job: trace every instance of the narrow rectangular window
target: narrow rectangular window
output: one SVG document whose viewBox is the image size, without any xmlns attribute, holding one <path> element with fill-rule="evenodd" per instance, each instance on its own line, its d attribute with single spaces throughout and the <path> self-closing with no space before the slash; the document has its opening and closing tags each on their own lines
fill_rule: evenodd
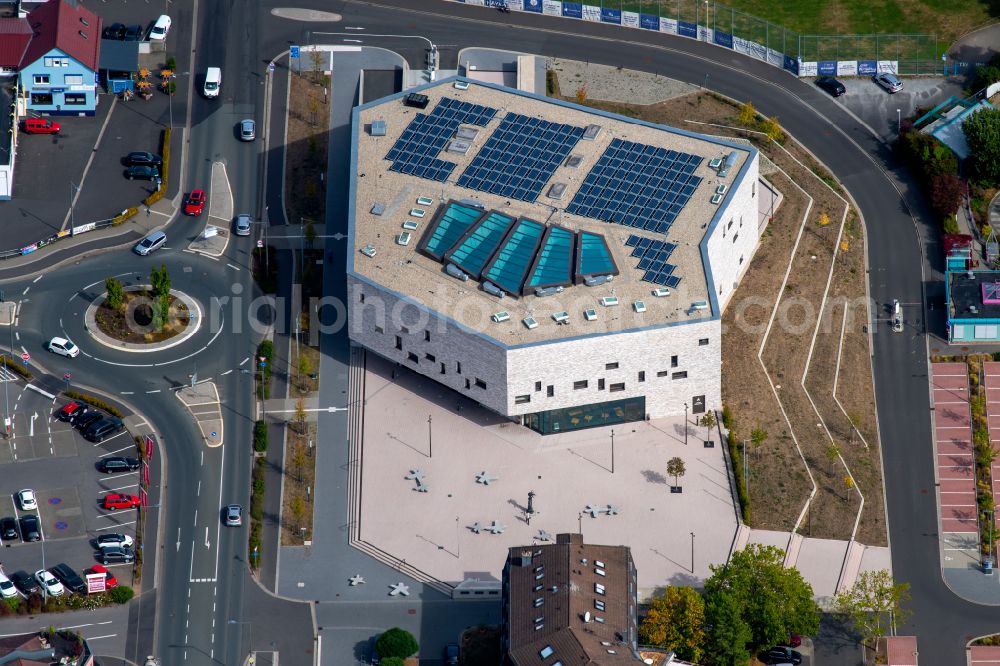
<svg viewBox="0 0 1000 666">
<path fill-rule="evenodd" d="M 709 345 L 709 338 L 703 338 L 699 339 L 699 346 L 705 346 Z"/>
<path fill-rule="evenodd" d="M 574 390 L 586 389 L 588 386 L 588 380 L 581 380 L 573 382 L 573 386 Z"/>
<path fill-rule="evenodd" d="M 687 371 L 680 371 L 678 372 L 674 372 L 671 377 L 673 379 L 686 379 L 687 377 Z"/>
<path fill-rule="evenodd" d="M 412 362 L 416 364 L 419 363 L 419 358 L 416 353 L 412 352 L 408 352 L 407 355 L 407 359 Z"/>
<path fill-rule="evenodd" d="M 364 292 L 359 292 L 359 299 L 360 303 L 364 303 L 365 301 L 365 296 Z"/>
<path fill-rule="evenodd" d="M 443 361 L 440 364 L 440 374 L 444 375 L 445 373 L 446 375 L 446 365 Z"/>
<path fill-rule="evenodd" d="M 666 370 L 662 370 L 664 371 L 658 371 L 657 373 L 657 377 L 663 377 L 667 376 L 671 373 L 670 372 Z"/>
<path fill-rule="evenodd" d="M 395 348 L 398 350 L 402 350 L 402 341 L 401 337 L 397 335 L 396 337 L 395 335 Z"/>
<path fill-rule="evenodd" d="M 482 380 L 476 377 L 475 382 L 476 387 L 483 389 L 487 389 L 487 384 Z"/>
<path fill-rule="evenodd" d="M 609 388 L 609 392 L 620 392 L 625 390 L 625 385 L 622 381 L 622 383 L 614 383 L 610 384 Z"/>
<path fill-rule="evenodd" d="M 536 381 L 534 390 L 537 392 L 542 390 L 542 382 L 540 381 Z"/>
<path fill-rule="evenodd" d="M 678 356 L 676 355 L 672 355 L 671 358 L 671 367 L 673 368 L 678 367 L 679 362 L 678 360 Z"/>
<path fill-rule="evenodd" d="M 739 259 L 739 265 L 741 265 L 742 264 L 744 260 L 744 256 L 741 255 Z"/>
<path fill-rule="evenodd" d="M 638 381 L 640 382 L 644 382 L 645 380 L 645 371 L 639 371 L 638 374 Z"/>
<path fill-rule="evenodd" d="M 428 361 L 433 362 L 431 363 L 436 362 L 436 358 L 433 354 L 427 353 L 425 353 L 425 357 Z"/>
<path fill-rule="evenodd" d="M 733 226 L 734 222 L 734 219 L 731 218 L 726 228 L 729 229 Z"/>
<path fill-rule="evenodd" d="M 619 367 L 619 363 L 617 362 L 613 362 L 611 363 L 607 363 L 606 366 L 606 370 L 611 370 L 620 368 Z"/>
<path fill-rule="evenodd" d="M 467 377 L 465 380 L 465 387 L 466 389 L 470 389 L 471 388 L 471 384 L 469 379 Z"/>
<path fill-rule="evenodd" d="M 376 333 L 380 334 L 384 334 L 384 329 L 380 326 L 379 325 L 375 325 L 374 329 Z"/>
<path fill-rule="evenodd" d="M 732 241 L 735 244 L 739 236 L 739 234 L 738 232 L 733 236 Z"/>
<path fill-rule="evenodd" d="M 462 366 L 460 361 L 456 361 L 456 371 L 458 374 L 462 374 Z"/>
<path fill-rule="evenodd" d="M 604 390 L 605 388 L 605 379 L 602 378 L 598 380 L 598 389 L 600 390 Z"/>
<path fill-rule="evenodd" d="M 424 339 L 429 342 L 431 338 L 430 339 L 430 334 L 429 330 L 425 330 L 424 333 Z"/>
<path fill-rule="evenodd" d="M 754 180 L 752 183 L 752 197 L 755 197 L 756 191 L 756 183 Z"/>
<path fill-rule="evenodd" d="M 519 396 L 515 396 L 515 404 L 521 404 L 530 403 L 531 395 L 521 395 Z"/>
<path fill-rule="evenodd" d="M 546 391 L 547 397 L 553 397 L 554 395 L 554 385 L 548 385 Z"/>
<path fill-rule="evenodd" d="M 408 328 L 409 327 L 403 326 L 400 327 L 401 332 L 405 334 L 409 334 L 410 332 Z"/>
</svg>

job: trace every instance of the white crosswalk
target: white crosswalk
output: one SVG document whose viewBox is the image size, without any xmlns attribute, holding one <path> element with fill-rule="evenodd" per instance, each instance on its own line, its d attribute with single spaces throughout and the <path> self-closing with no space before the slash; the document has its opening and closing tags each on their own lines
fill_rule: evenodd
<svg viewBox="0 0 1000 666">
<path fill-rule="evenodd" d="M 15 381 L 19 379 L 19 375 L 17 375 L 7 368 L 3 366 L 0 366 L 0 383 L 5 382 Z"/>
</svg>

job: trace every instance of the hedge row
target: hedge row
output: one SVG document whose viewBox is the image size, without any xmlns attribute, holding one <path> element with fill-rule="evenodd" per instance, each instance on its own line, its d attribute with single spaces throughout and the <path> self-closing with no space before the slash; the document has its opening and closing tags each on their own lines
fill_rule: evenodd
<svg viewBox="0 0 1000 666">
<path fill-rule="evenodd" d="M 263 340 L 258 347 L 256 360 L 259 368 L 260 359 L 264 357 L 265 361 L 264 367 L 260 372 L 260 380 L 258 393 L 258 397 L 262 399 L 269 399 L 273 356 L 273 343 L 269 340 Z"/>
<path fill-rule="evenodd" d="M 268 444 L 268 430 L 266 422 L 263 420 L 259 420 L 255 423 L 253 439 L 253 445 L 254 451 L 262 453 L 266 452 Z"/>
<path fill-rule="evenodd" d="M 162 131 L 161 150 L 162 161 L 160 170 L 161 176 L 161 186 L 153 193 L 142 202 L 147 206 L 150 206 L 162 199 L 167 190 L 168 186 L 170 151 L 171 128 L 166 128 Z"/>
<path fill-rule="evenodd" d="M 121 410 L 102 399 L 92 395 L 73 390 L 63 392 L 67 397 L 76 400 L 84 402 L 120 418 L 124 416 Z"/>
<path fill-rule="evenodd" d="M 749 497 L 746 491 L 746 486 L 742 464 L 741 466 L 742 457 L 741 446 L 733 430 L 729 430 L 727 437 L 727 443 L 735 481 L 737 488 L 741 512 L 744 523 L 749 523 L 751 514 Z"/>
<path fill-rule="evenodd" d="M 248 545 L 248 553 L 252 567 L 256 569 L 259 565 L 259 560 L 262 547 L 262 526 L 264 507 L 265 483 L 265 460 L 261 458 L 255 461 L 252 472 L 252 489 L 250 501 L 250 515 L 251 521 Z"/>
<path fill-rule="evenodd" d="M 17 597 L 6 599 L 0 605 L 0 617 L 14 615 L 35 615 L 39 613 L 99 608 L 117 604 L 125 604 L 134 597 L 134 589 L 128 586 L 119 585 L 103 593 L 97 593 L 85 595 L 73 594 L 55 597 L 51 596 L 43 599 L 42 595 L 36 593 L 25 598 Z"/>
<path fill-rule="evenodd" d="M 1 357 L 4 366 L 18 374 L 27 380 L 32 380 L 33 375 L 22 362 L 19 362 L 13 358 L 5 355 Z"/>
<path fill-rule="evenodd" d="M 117 226 L 123 223 L 138 214 L 138 208 L 134 207 L 130 207 L 112 219 L 112 226 Z"/>
</svg>

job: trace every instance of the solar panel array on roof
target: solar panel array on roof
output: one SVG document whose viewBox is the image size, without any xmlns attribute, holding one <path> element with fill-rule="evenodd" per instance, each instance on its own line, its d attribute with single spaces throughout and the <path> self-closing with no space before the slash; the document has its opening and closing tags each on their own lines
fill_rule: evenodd
<svg viewBox="0 0 1000 666">
<path fill-rule="evenodd" d="M 667 262 L 676 246 L 675 244 L 631 234 L 626 241 L 627 246 L 634 247 L 630 256 L 639 258 L 638 268 L 645 271 L 641 279 L 644 281 L 669 287 L 675 287 L 681 282 L 681 277 L 673 275 L 676 266 Z"/>
<path fill-rule="evenodd" d="M 704 158 L 699 156 L 615 138 L 589 173 L 566 210 L 570 213 L 658 233 L 666 233 L 701 182 L 701 177 L 692 175 Z"/>
<path fill-rule="evenodd" d="M 459 101 L 444 96 L 429 115 L 418 112 L 385 157 L 392 162 L 389 170 L 441 182 L 446 181 L 455 167 L 454 163 L 441 160 L 437 156 L 455 134 L 460 124 L 485 126 L 497 112 L 494 108 Z"/>
<path fill-rule="evenodd" d="M 583 128 L 513 113 L 508 113 L 457 181 L 458 185 L 508 198 L 531 202 L 535 201 L 554 172 L 575 146 L 583 134 Z"/>
</svg>

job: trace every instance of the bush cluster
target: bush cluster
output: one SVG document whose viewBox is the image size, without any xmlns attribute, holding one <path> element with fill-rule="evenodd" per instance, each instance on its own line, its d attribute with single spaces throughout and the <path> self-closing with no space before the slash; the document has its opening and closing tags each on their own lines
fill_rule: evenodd
<svg viewBox="0 0 1000 666">
<path fill-rule="evenodd" d="M 262 458 L 256 460 L 252 472 L 252 489 L 250 501 L 250 515 L 251 521 L 248 545 L 248 552 L 251 559 L 251 565 L 255 567 L 258 565 L 262 542 L 261 538 L 264 507 L 265 485 L 265 462 Z M 257 558 L 253 559 L 253 553 L 257 551 Z"/>
<path fill-rule="evenodd" d="M 83 594 L 68 594 L 63 596 L 43 598 L 40 593 L 33 594 L 26 598 L 18 597 L 4 599 L 0 606 L 0 617 L 15 615 L 35 615 L 39 613 L 51 613 L 75 610 L 91 610 L 116 604 L 125 604 L 134 597 L 134 589 L 128 586 L 120 585 L 103 593 Z"/>
<path fill-rule="evenodd" d="M 117 417 L 121 418 L 124 416 L 121 410 L 102 399 L 92 395 L 73 390 L 64 391 L 64 395 L 71 399 L 84 402 L 99 409 L 103 410 Z"/>
<path fill-rule="evenodd" d="M 255 452 L 261 453 L 266 452 L 268 444 L 268 430 L 266 422 L 263 420 L 259 420 L 255 423 L 253 439 L 253 447 Z"/>
<path fill-rule="evenodd" d="M 269 340 L 264 340 L 259 345 L 257 351 L 257 357 L 255 360 L 258 364 L 258 369 L 261 357 L 266 359 L 264 368 L 260 372 L 260 380 L 258 388 L 258 397 L 262 399 L 268 399 L 270 395 L 270 383 L 272 370 L 273 350 L 273 343 Z"/>
<path fill-rule="evenodd" d="M 112 218 L 112 226 L 118 226 L 130 219 L 138 214 L 138 207 L 131 207 L 128 208 L 118 215 Z"/>
<path fill-rule="evenodd" d="M 943 225 L 957 210 L 964 191 L 964 184 L 958 175 L 958 162 L 953 152 L 934 137 L 916 130 L 911 121 L 903 121 L 900 130 L 900 135 L 895 145 L 896 152 L 919 180 L 925 192 L 928 192 L 931 205 Z M 949 229 L 957 229 L 957 225 L 953 227 L 949 224 Z"/>
<path fill-rule="evenodd" d="M 749 497 L 746 492 L 746 485 L 744 477 L 743 468 L 741 462 L 742 458 L 741 445 L 737 439 L 734 431 L 730 430 L 727 435 L 727 444 L 737 489 L 741 512 L 744 523 L 749 523 L 751 514 Z"/>
<path fill-rule="evenodd" d="M 160 171 L 161 183 L 161 187 L 142 202 L 147 206 L 150 206 L 162 199 L 166 192 L 168 187 L 169 166 L 170 152 L 171 128 L 166 128 L 162 131 L 161 140 L 161 151 L 162 161 Z"/>
<path fill-rule="evenodd" d="M 32 379 L 33 375 L 23 363 L 11 357 L 5 355 L 1 357 L 4 366 L 28 380 Z"/>
</svg>

